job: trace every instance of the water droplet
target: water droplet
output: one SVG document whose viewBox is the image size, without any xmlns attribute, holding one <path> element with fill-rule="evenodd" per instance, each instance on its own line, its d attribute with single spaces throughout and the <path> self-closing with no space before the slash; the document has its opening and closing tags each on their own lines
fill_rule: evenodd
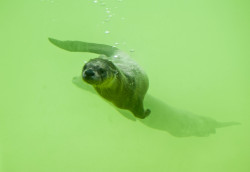
<svg viewBox="0 0 250 172">
<path fill-rule="evenodd" d="M 98 1 L 96 0 L 92 1 L 95 3 L 98 3 Z"/>
<path fill-rule="evenodd" d="M 103 33 L 108 34 L 111 32 L 107 30 Z"/>
<path fill-rule="evenodd" d="M 118 45 L 120 44 L 117 42 L 113 44 Z"/>
<path fill-rule="evenodd" d="M 114 55 L 114 58 L 117 58 L 118 56 L 119 55 Z"/>
<path fill-rule="evenodd" d="M 130 49 L 130 52 L 135 52 L 135 50 L 134 49 Z"/>
</svg>

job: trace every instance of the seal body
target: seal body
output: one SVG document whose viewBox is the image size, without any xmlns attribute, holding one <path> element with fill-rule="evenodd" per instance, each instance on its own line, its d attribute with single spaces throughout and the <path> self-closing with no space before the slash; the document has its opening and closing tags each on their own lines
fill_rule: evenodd
<svg viewBox="0 0 250 172">
<path fill-rule="evenodd" d="M 84 65 L 82 72 L 82 77 L 84 81 L 92 85 L 95 89 L 102 97 L 111 102 L 119 108 L 128 110 L 132 112 L 136 117 L 140 118 L 144 118 L 150 114 L 150 109 L 144 110 L 143 104 L 143 100 L 148 88 L 149 83 L 147 76 L 143 70 L 125 53 L 115 47 L 103 44 L 90 43 L 86 42 L 78 41 L 61 41 L 53 38 L 49 38 L 49 41 L 56 46 L 65 50 L 72 52 L 88 52 L 97 54 L 101 55 L 99 57 L 91 60 Z"/>
<path fill-rule="evenodd" d="M 138 64 L 131 59 L 128 55 L 121 51 L 117 49 L 111 57 L 107 57 L 106 55 L 102 55 L 97 58 L 91 60 L 84 65 L 82 73 L 82 77 L 84 81 L 92 85 L 99 94 L 101 96 L 112 103 L 119 108 L 128 110 L 132 112 L 136 117 L 140 118 L 144 118 L 150 114 L 150 109 L 144 110 L 143 103 L 144 97 L 148 89 L 149 83 L 148 78 L 145 72 L 140 68 Z"/>
</svg>

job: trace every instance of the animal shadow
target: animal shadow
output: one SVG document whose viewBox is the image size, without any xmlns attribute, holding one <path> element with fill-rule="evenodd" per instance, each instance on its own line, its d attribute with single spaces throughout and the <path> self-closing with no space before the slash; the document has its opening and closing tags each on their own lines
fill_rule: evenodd
<svg viewBox="0 0 250 172">
<path fill-rule="evenodd" d="M 116 108 L 123 116 L 133 121 L 137 120 L 149 127 L 155 129 L 165 131 L 172 135 L 176 137 L 183 137 L 194 136 L 203 137 L 208 136 L 215 133 L 217 128 L 241 124 L 237 122 L 219 122 L 211 118 L 197 115 L 192 113 L 176 108 L 170 106 L 164 102 L 151 95 L 147 94 L 144 101 L 145 107 L 148 107 L 151 111 L 150 115 L 144 119 L 135 118 L 129 111 Z M 76 86 L 85 90 L 89 91 L 94 94 L 97 94 L 93 87 L 89 85 L 84 83 L 80 77 L 75 77 L 71 80 Z"/>
</svg>

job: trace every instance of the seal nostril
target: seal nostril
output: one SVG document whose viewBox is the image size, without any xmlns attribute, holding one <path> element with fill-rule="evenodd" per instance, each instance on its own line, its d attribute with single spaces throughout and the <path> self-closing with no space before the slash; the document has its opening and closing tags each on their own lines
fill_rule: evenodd
<svg viewBox="0 0 250 172">
<path fill-rule="evenodd" d="M 94 70 L 88 69 L 89 70 L 85 71 L 86 76 L 92 76 L 96 74 L 92 71 Z"/>
</svg>

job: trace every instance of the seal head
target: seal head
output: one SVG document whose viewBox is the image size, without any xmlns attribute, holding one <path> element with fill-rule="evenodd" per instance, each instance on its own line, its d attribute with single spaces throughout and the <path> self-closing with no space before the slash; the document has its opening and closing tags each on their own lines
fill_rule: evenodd
<svg viewBox="0 0 250 172">
<path fill-rule="evenodd" d="M 90 60 L 88 63 L 87 62 L 84 66 L 82 72 L 82 77 L 84 81 L 94 86 L 98 87 L 108 85 L 112 83 L 115 79 L 118 72 L 116 68 L 112 62 L 111 61 L 99 58 L 98 58 Z"/>
</svg>

